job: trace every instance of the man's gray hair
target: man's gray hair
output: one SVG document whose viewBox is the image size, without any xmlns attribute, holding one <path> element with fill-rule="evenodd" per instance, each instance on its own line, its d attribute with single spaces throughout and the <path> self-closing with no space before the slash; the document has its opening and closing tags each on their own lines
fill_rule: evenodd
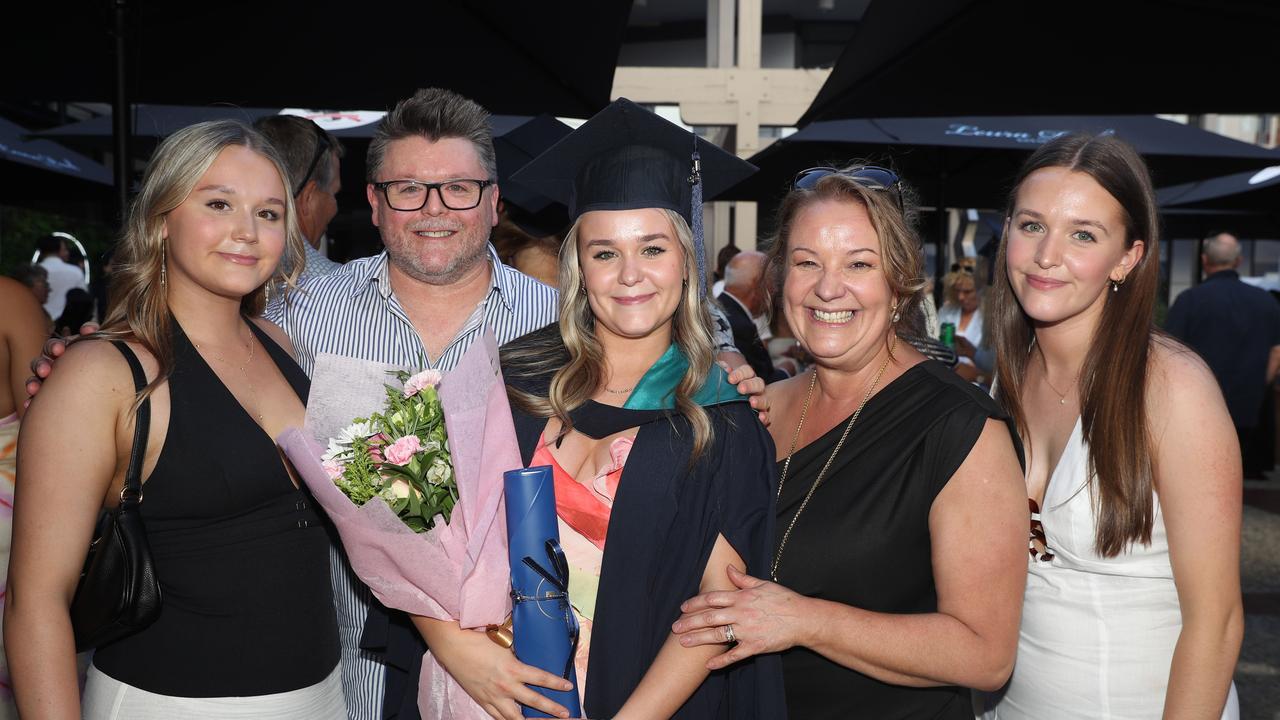
<svg viewBox="0 0 1280 720">
<path fill-rule="evenodd" d="M 422 137 L 432 142 L 447 138 L 461 138 L 471 142 L 488 177 L 475 179 L 496 180 L 497 172 L 495 152 L 490 124 L 490 113 L 476 102 L 444 88 L 425 88 L 417 91 L 411 98 L 400 101 L 388 115 L 379 123 L 369 147 L 366 166 L 367 182 L 377 183 L 388 144 L 395 140 L 410 137 Z M 401 178 L 382 178 L 388 180 Z"/>
<path fill-rule="evenodd" d="M 747 250 L 733 256 L 726 265 L 724 277 L 726 288 L 757 284 L 762 281 L 767 259 L 766 254 L 753 250 Z"/>
<path fill-rule="evenodd" d="M 1229 233 L 1219 233 L 1206 238 L 1203 243 L 1202 251 L 1208 264 L 1219 266 L 1233 265 L 1241 256 L 1241 247 L 1237 239 Z"/>
<path fill-rule="evenodd" d="M 290 193 L 298 194 L 301 190 L 300 185 L 313 179 L 318 186 L 327 191 L 333 185 L 334 173 L 332 164 L 322 157 L 312 166 L 317 151 L 322 143 L 321 137 L 328 142 L 328 154 L 341 159 L 344 149 L 335 137 L 307 118 L 289 115 L 271 115 L 260 118 L 254 122 L 254 128 L 264 135 L 281 156 L 289 176 Z"/>
</svg>

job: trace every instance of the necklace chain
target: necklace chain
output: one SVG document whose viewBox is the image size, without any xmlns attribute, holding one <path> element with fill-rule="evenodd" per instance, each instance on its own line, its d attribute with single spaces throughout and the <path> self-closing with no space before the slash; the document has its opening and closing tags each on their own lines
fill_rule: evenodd
<svg viewBox="0 0 1280 720">
<path fill-rule="evenodd" d="M 1048 376 L 1049 374 L 1047 366 L 1047 362 L 1042 351 L 1039 353 L 1042 361 L 1043 377 L 1045 383 L 1060 399 L 1060 405 L 1066 405 L 1066 397 L 1075 385 L 1079 377 L 1078 373 L 1073 377 L 1068 387 L 1066 392 L 1059 392 L 1055 386 L 1050 381 Z"/>
<path fill-rule="evenodd" d="M 217 353 L 210 349 L 209 354 L 214 359 L 226 365 L 238 368 L 249 387 L 249 396 L 256 400 L 258 396 L 255 386 L 247 371 L 247 367 L 251 364 L 255 355 L 256 345 L 251 332 L 248 344 L 249 355 L 243 364 L 237 366 Z M 256 417 L 260 426 L 264 421 L 261 412 L 255 409 L 248 411 Z M 193 340 L 192 344 L 200 351 L 204 350 L 200 343 Z"/>
<path fill-rule="evenodd" d="M 770 576 L 777 583 L 777 572 L 784 549 L 799 518 L 809 503 L 816 490 L 823 481 L 834 459 L 838 455 L 865 406 L 869 400 L 882 377 L 897 342 L 897 335 L 895 334 L 887 355 L 872 380 L 858 407 L 848 421 L 836 446 L 819 473 L 789 524 L 780 542 L 772 564 Z M 780 499 L 799 436 L 804 423 L 816 383 L 817 371 L 815 367 L 802 410 L 800 420 L 792 438 L 790 447 L 778 485 L 777 498 Z"/>
<path fill-rule="evenodd" d="M 617 389 L 605 388 L 605 391 L 608 393 L 621 395 L 630 393 L 634 389 L 634 385 L 633 387 L 622 389 Z"/>
</svg>

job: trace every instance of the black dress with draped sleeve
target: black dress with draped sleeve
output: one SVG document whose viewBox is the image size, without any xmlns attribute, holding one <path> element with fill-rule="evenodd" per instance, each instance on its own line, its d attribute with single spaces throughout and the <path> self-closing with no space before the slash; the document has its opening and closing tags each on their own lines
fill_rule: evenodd
<svg viewBox="0 0 1280 720">
<path fill-rule="evenodd" d="M 1010 422 L 992 399 L 936 361 L 929 360 L 912 367 L 880 391 L 869 402 L 787 540 L 778 570 L 778 582 L 800 593 L 876 612 L 906 614 L 936 612 L 938 606 L 932 566 L 929 514 L 934 500 L 971 451 L 989 418 Z M 782 654 L 788 707 L 792 718 L 811 720 L 973 719 L 968 689 L 956 687 L 909 688 L 887 684 L 833 662 L 808 649 L 795 648 Z M 822 437 L 794 453 L 778 504 L 775 548 L 841 437 L 847 418 Z M 1017 434 L 1010 423 L 1010 434 L 1021 458 Z"/>
</svg>

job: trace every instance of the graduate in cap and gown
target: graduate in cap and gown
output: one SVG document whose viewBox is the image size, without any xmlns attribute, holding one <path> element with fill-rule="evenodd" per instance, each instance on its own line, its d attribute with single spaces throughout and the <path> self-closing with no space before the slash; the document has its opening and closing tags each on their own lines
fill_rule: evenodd
<svg viewBox="0 0 1280 720">
<path fill-rule="evenodd" d="M 706 662 L 725 648 L 684 648 L 670 631 L 683 601 L 703 591 L 733 588 L 727 568 L 761 572 L 772 540 L 776 479 L 773 445 L 755 413 L 715 362 L 700 233 L 701 198 L 742 180 L 755 168 L 629 101 L 618 100 L 521 170 L 515 178 L 568 205 L 573 222 L 560 253 L 561 321 L 503 347 L 502 361 L 524 462 L 553 466 L 561 539 L 570 568 L 569 596 L 583 627 L 576 658 L 586 718 L 785 719 L 780 661 L 768 655 L 711 673 Z M 507 682 L 462 680 L 475 670 L 459 666 L 461 635 L 427 638 L 442 663 L 494 717 L 518 717 L 517 703 L 499 693 Z M 508 695 L 558 716 L 559 707 L 516 691 Z M 529 671 L 509 665 L 517 679 Z"/>
</svg>

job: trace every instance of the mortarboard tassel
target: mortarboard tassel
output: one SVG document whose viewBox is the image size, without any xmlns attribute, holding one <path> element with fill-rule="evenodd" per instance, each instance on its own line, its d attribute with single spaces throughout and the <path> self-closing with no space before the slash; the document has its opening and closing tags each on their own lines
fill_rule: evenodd
<svg viewBox="0 0 1280 720">
<path fill-rule="evenodd" d="M 696 148 L 697 139 L 695 135 L 694 141 L 695 147 L 692 157 L 692 173 L 688 180 L 692 184 L 691 201 L 691 218 L 694 249 L 696 256 L 700 296 L 705 298 L 707 294 L 706 254 L 704 236 L 703 209 L 703 188 L 701 180 L 700 156 Z"/>
</svg>

